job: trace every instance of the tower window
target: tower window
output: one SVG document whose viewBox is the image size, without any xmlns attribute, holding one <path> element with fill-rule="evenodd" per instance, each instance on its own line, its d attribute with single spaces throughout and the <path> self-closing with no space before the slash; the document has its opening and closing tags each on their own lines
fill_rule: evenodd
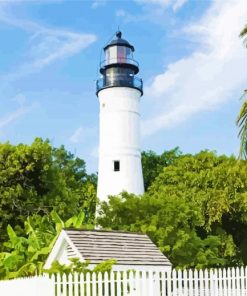
<svg viewBox="0 0 247 296">
<path fill-rule="evenodd" d="M 120 161 L 114 161 L 114 171 L 120 171 Z"/>
</svg>

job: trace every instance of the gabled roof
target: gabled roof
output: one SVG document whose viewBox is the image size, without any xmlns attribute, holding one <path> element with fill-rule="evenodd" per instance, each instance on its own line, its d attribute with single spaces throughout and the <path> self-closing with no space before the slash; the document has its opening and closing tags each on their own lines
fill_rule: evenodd
<svg viewBox="0 0 247 296">
<path fill-rule="evenodd" d="M 94 230 L 63 229 L 76 249 L 85 260 L 90 260 L 90 264 L 96 264 L 109 259 L 117 259 L 117 265 L 141 265 L 164 266 L 171 266 L 170 262 L 161 252 L 149 238 L 147 235 L 138 233 L 114 231 Z"/>
</svg>

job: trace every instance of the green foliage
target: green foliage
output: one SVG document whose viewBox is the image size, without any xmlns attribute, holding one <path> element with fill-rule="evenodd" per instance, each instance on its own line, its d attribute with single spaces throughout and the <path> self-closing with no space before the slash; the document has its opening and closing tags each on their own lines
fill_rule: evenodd
<svg viewBox="0 0 247 296">
<path fill-rule="evenodd" d="M 103 262 L 96 265 L 93 269 L 89 267 L 90 261 L 80 262 L 79 258 L 70 258 L 71 264 L 67 265 L 60 264 L 58 261 L 54 261 L 52 264 L 51 268 L 47 270 L 44 270 L 45 273 L 52 274 L 58 274 L 56 273 L 65 274 L 72 274 L 76 272 L 79 273 L 96 272 L 96 273 L 100 272 L 104 273 L 105 272 L 110 272 L 112 269 L 112 267 L 117 261 L 113 259 L 107 260 Z"/>
<path fill-rule="evenodd" d="M 117 260 L 113 259 L 109 259 L 107 260 L 102 262 L 96 265 L 92 271 L 92 272 L 96 272 L 96 273 L 100 272 L 104 273 L 105 272 L 110 272 L 112 270 L 112 266 L 117 263 Z"/>
<path fill-rule="evenodd" d="M 18 235 L 9 224 L 7 228 L 7 231 L 9 239 L 4 244 L 4 251 L 0 255 L 0 278 L 13 278 L 33 275 L 42 273 L 44 263 L 61 231 L 65 226 L 68 227 L 81 228 L 84 222 L 84 213 L 82 212 L 64 222 L 55 211 L 52 211 L 50 215 L 41 216 L 36 214 L 31 217 L 28 217 L 24 224 L 24 228 L 22 232 L 26 235 Z M 66 268 L 79 268 L 79 263 L 76 264 L 76 259 L 72 265 Z M 87 228 L 87 225 L 83 226 Z M 54 267 L 58 268 L 58 265 Z M 61 266 L 61 271 L 63 267 Z"/>
<path fill-rule="evenodd" d="M 62 219 L 67 219 L 83 210 L 86 223 L 94 224 L 94 219 L 96 199 L 96 179 L 94 175 L 90 176 L 86 174 L 85 162 L 65 150 L 63 146 L 59 148 L 53 148 L 48 141 L 44 141 L 38 138 L 30 145 L 19 144 L 15 146 L 8 143 L 0 144 L 0 226 L 0 242 L 7 240 L 7 234 L 5 230 L 9 223 L 16 231 L 20 231 L 26 218 L 32 214 L 38 214 L 42 216 L 49 214 L 52 210 L 56 211 Z"/>
<path fill-rule="evenodd" d="M 247 100 L 245 100 L 242 105 L 239 113 L 236 122 L 239 128 L 239 131 L 238 135 L 240 139 L 240 144 L 239 157 L 242 159 L 246 159 L 247 157 Z M 246 98 L 247 90 L 245 90 L 245 91 L 241 98 Z"/>
<path fill-rule="evenodd" d="M 177 158 L 181 155 L 181 152 L 177 146 L 176 148 L 169 151 L 165 151 L 160 155 L 157 154 L 153 151 L 143 151 L 142 154 L 142 163 L 143 171 L 144 185 L 146 191 L 163 169 L 165 167 L 174 163 Z"/>
<path fill-rule="evenodd" d="M 242 31 L 241 31 L 239 36 L 242 38 L 246 38 L 244 40 L 244 44 L 246 45 L 247 48 L 247 38 L 246 40 L 247 32 L 247 25 L 245 25 L 245 26 Z"/>
<path fill-rule="evenodd" d="M 143 196 L 139 197 L 125 193 L 117 197 L 110 197 L 109 202 L 101 205 L 101 216 L 98 221 L 103 227 L 118 230 L 140 231 L 148 234 L 151 238 L 169 258 L 174 265 L 180 267 L 198 267 L 229 266 L 237 264 L 247 263 L 245 254 L 247 242 L 246 237 L 247 215 L 247 165 L 245 161 L 237 161 L 234 157 L 218 156 L 213 152 L 204 151 L 194 156 L 190 155 L 180 155 L 172 165 L 165 167 Z"/>
<path fill-rule="evenodd" d="M 247 104 L 246 97 L 247 91 L 246 89 L 241 97 L 242 100 L 244 98 L 245 100 L 242 105 L 239 113 L 237 117 L 237 122 L 236 122 L 239 128 L 239 133 L 238 135 L 240 139 L 240 146 L 239 157 L 243 159 L 246 159 L 247 157 Z M 247 24 L 240 33 L 239 37 L 244 38 L 244 44 L 247 48 Z"/>
<path fill-rule="evenodd" d="M 50 269 L 45 269 L 44 272 L 50 274 L 50 275 L 59 273 L 60 274 L 68 274 L 76 272 L 81 273 L 85 273 L 90 271 L 89 266 L 90 262 L 89 261 L 81 262 L 76 258 L 72 258 L 70 259 L 71 263 L 68 265 L 61 264 L 57 261 L 54 261 L 51 266 Z"/>
</svg>

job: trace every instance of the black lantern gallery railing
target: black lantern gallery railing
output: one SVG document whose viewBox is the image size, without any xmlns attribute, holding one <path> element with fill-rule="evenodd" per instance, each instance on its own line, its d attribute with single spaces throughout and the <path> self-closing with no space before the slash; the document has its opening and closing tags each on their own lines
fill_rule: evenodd
<svg viewBox="0 0 247 296">
<path fill-rule="evenodd" d="M 127 75 L 116 74 L 115 75 L 105 76 L 104 76 L 100 78 L 96 81 L 96 93 L 98 94 L 99 91 L 106 88 L 115 87 L 128 87 L 138 89 L 143 95 L 143 83 L 142 79 L 136 77 L 132 75 L 126 76 Z"/>
</svg>

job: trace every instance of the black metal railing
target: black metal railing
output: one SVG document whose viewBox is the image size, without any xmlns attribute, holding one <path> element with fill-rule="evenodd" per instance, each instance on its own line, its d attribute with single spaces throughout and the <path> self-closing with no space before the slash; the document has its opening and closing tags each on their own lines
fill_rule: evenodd
<svg viewBox="0 0 247 296">
<path fill-rule="evenodd" d="M 127 87 L 134 88 L 140 90 L 141 94 L 143 94 L 143 83 L 142 79 L 139 78 L 134 76 L 119 75 L 116 75 L 108 77 L 106 76 L 99 78 L 96 82 L 96 93 L 98 94 L 99 91 L 106 88 L 115 87 Z"/>
</svg>

